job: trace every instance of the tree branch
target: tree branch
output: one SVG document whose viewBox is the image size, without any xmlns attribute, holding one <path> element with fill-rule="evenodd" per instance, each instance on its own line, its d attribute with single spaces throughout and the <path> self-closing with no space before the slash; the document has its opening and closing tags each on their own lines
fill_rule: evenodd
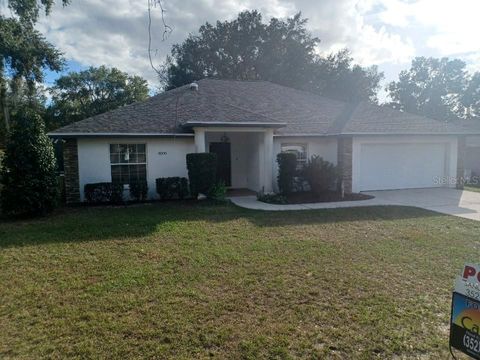
<svg viewBox="0 0 480 360">
<path fill-rule="evenodd" d="M 159 77 L 161 74 L 161 70 L 155 67 L 153 63 L 152 56 L 152 34 L 151 30 L 152 26 L 152 18 L 151 13 L 152 7 L 159 7 L 161 12 L 161 18 L 164 30 L 162 36 L 162 41 L 165 41 L 173 30 L 166 22 L 165 17 L 165 9 L 163 5 L 162 0 L 147 0 L 148 8 L 148 53 L 150 65 Z"/>
</svg>

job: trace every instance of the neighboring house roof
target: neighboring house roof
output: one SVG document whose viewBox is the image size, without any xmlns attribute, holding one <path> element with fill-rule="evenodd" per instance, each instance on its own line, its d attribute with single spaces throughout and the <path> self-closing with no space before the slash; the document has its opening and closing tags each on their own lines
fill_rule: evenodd
<svg viewBox="0 0 480 360">
<path fill-rule="evenodd" d="M 130 135 L 135 134 L 155 135 L 168 134 L 187 134 L 192 132 L 191 126 L 212 123 L 218 124 L 251 123 L 267 124 L 277 128 L 274 132 L 278 135 L 318 135 L 391 134 L 459 134 L 471 132 L 463 127 L 363 102 L 352 104 L 335 100 L 264 81 L 242 81 L 205 79 L 197 82 L 199 90 L 192 90 L 188 85 L 154 96 L 143 102 L 136 103 L 65 126 L 50 133 L 51 136 L 69 136 L 120 134 Z"/>
</svg>

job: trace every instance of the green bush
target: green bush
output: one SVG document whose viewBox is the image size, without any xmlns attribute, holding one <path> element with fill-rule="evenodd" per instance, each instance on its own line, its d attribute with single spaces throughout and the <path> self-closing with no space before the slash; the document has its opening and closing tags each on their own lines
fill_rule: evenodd
<svg viewBox="0 0 480 360">
<path fill-rule="evenodd" d="M 312 192 L 318 194 L 330 190 L 334 189 L 337 181 L 338 177 L 337 167 L 331 163 L 316 155 L 315 155 L 310 158 L 305 166 L 302 171 L 302 175 L 310 186 Z"/>
<path fill-rule="evenodd" d="M 156 190 L 160 198 L 160 199 L 164 200 L 177 198 L 178 199 L 185 199 L 188 195 L 188 180 L 183 177 L 167 177 L 165 178 L 160 178 L 156 179 Z"/>
<path fill-rule="evenodd" d="M 294 180 L 297 173 L 297 158 L 296 154 L 292 153 L 280 153 L 277 155 L 278 171 L 277 182 L 280 193 L 284 194 L 288 194 L 292 192 L 294 188 Z"/>
<path fill-rule="evenodd" d="M 192 153 L 187 155 L 186 158 L 191 195 L 196 198 L 199 193 L 208 194 L 211 188 L 216 182 L 216 178 L 217 158 L 215 153 Z"/>
<path fill-rule="evenodd" d="M 84 185 L 84 190 L 85 200 L 89 203 L 94 204 L 109 203 L 118 204 L 123 202 L 123 184 L 119 184 L 108 182 L 101 182 L 99 183 L 92 183 Z"/>
<path fill-rule="evenodd" d="M 31 110 L 27 109 L 18 118 L 8 141 L 4 158 L 2 164 L 1 176 L 2 186 L 0 198 L 3 213 L 10 216 L 21 216 L 44 215 L 54 209 L 58 202 L 58 184 L 56 176 L 56 162 L 51 140 L 46 136 L 42 119 Z"/>
<path fill-rule="evenodd" d="M 257 200 L 263 202 L 273 204 L 286 204 L 288 203 L 287 199 L 284 195 L 276 194 L 257 194 Z"/>
<path fill-rule="evenodd" d="M 222 201 L 225 200 L 227 189 L 224 183 L 223 182 L 219 182 L 210 187 L 208 194 L 208 198 L 214 200 L 218 201 Z"/>
<path fill-rule="evenodd" d="M 146 181 L 141 181 L 143 182 L 134 182 L 129 184 L 129 189 L 130 197 L 135 201 L 146 201 L 148 197 L 148 185 Z"/>
</svg>

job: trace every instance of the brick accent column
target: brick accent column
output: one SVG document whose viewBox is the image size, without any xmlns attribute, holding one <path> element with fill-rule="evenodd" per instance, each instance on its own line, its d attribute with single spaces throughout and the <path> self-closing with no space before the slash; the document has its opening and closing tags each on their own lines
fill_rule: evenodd
<svg viewBox="0 0 480 360">
<path fill-rule="evenodd" d="M 340 178 L 343 183 L 343 188 L 345 193 L 352 193 L 352 162 L 353 140 L 351 136 L 342 138 L 338 138 L 337 153 L 337 158 L 338 166 L 340 173 Z"/>
<path fill-rule="evenodd" d="M 65 182 L 66 204 L 79 203 L 80 201 L 79 176 L 78 163 L 78 148 L 76 139 L 68 139 L 64 142 L 63 150 L 64 162 Z"/>
<path fill-rule="evenodd" d="M 466 152 L 466 137 L 464 136 L 459 136 L 458 138 L 457 159 L 457 175 L 456 188 L 462 190 L 464 187 L 464 171 Z"/>
</svg>

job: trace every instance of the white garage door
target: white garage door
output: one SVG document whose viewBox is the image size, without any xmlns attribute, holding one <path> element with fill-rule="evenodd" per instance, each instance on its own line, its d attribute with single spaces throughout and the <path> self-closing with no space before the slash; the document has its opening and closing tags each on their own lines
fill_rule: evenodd
<svg viewBox="0 0 480 360">
<path fill-rule="evenodd" d="M 437 179 L 446 175 L 446 143 L 441 143 L 409 144 L 405 143 L 403 144 L 364 144 L 360 145 L 359 191 L 434 187 L 440 186 Z"/>
</svg>

